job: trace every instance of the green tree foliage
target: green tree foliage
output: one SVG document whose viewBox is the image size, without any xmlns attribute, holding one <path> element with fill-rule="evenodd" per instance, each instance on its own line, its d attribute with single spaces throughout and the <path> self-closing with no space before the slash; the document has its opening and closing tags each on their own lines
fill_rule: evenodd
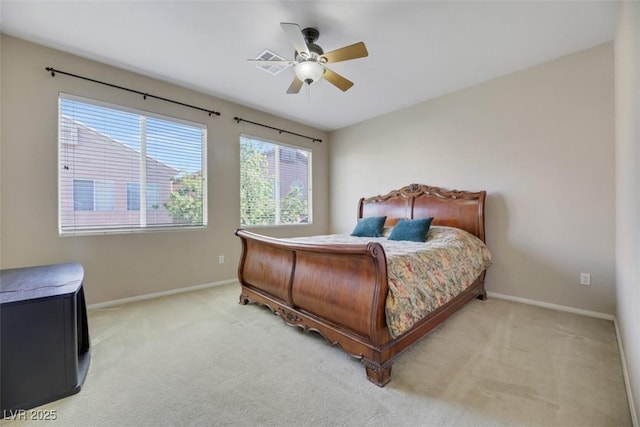
<svg viewBox="0 0 640 427">
<path fill-rule="evenodd" d="M 240 154 L 241 158 L 240 184 L 241 220 L 241 225 L 262 225 L 273 224 L 275 221 L 275 204 L 273 198 L 275 184 L 273 179 L 269 179 L 269 170 L 267 156 L 253 144 L 241 144 Z"/>
<path fill-rule="evenodd" d="M 302 200 L 299 188 L 295 187 L 291 187 L 285 198 L 281 200 L 280 219 L 282 223 L 289 224 L 300 222 L 302 216 L 306 211 L 306 201 Z"/>
<path fill-rule="evenodd" d="M 191 174 L 183 173 L 181 177 L 175 179 L 173 183 L 173 189 L 169 196 L 169 201 L 163 204 L 164 206 L 177 224 L 199 224 L 203 222 L 202 195 L 203 178 L 198 174 Z"/>
<path fill-rule="evenodd" d="M 276 203 L 274 199 L 275 189 L 275 176 L 269 169 L 269 163 L 266 153 L 255 144 L 240 144 L 241 167 L 240 174 L 241 223 L 243 226 L 252 225 L 276 225 Z M 285 197 L 280 200 L 280 224 L 298 223 L 302 216 L 306 214 L 306 202 L 302 200 L 299 189 L 292 187 Z"/>
</svg>

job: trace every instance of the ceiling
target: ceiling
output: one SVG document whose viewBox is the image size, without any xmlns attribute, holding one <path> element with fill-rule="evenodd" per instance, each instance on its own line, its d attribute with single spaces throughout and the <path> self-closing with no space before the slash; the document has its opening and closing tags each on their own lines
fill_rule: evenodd
<svg viewBox="0 0 640 427">
<path fill-rule="evenodd" d="M 0 32 L 167 81 L 328 131 L 334 130 L 568 54 L 610 41 L 614 39 L 619 3 L 611 1 L 373 1 L 144 1 L 66 1 L 0 0 Z M 330 68 L 356 83 L 348 92 L 342 92 L 323 79 L 295 96 L 285 93 L 293 77 L 293 68 L 274 76 L 247 63 L 246 59 L 255 58 L 266 48 L 288 58 L 293 58 L 293 49 L 280 26 L 280 22 L 296 22 L 302 27 L 315 27 L 321 32 L 317 44 L 329 51 L 360 41 L 366 42 L 369 57 L 334 64 Z M 64 64 L 50 64 L 65 71 Z"/>
</svg>

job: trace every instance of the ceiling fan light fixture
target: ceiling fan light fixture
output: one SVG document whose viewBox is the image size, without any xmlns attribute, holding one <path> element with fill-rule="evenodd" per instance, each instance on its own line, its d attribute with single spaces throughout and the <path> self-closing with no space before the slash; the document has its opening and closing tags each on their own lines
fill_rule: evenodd
<svg viewBox="0 0 640 427">
<path fill-rule="evenodd" d="M 318 62 L 314 61 L 303 61 L 295 65 L 294 70 L 296 77 L 301 81 L 310 85 L 321 79 L 325 71 L 324 66 Z"/>
</svg>

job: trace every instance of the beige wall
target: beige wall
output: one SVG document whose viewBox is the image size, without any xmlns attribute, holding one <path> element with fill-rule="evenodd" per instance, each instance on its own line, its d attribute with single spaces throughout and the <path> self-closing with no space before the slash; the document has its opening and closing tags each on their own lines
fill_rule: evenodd
<svg viewBox="0 0 640 427">
<path fill-rule="evenodd" d="M 609 43 L 481 84 L 443 97 L 390 113 L 332 133 L 330 151 L 331 195 L 330 226 L 332 232 L 349 231 L 355 224 L 358 197 L 380 194 L 410 183 L 419 183 L 465 190 L 487 190 L 486 217 L 487 242 L 495 260 L 487 275 L 487 288 L 491 292 L 610 314 L 614 314 L 614 244 L 615 228 L 614 175 L 614 105 L 613 44 Z M 580 286 L 580 272 L 591 273 L 592 286 Z"/>
<path fill-rule="evenodd" d="M 623 2 L 615 45 L 616 126 L 616 316 L 623 345 L 631 395 L 636 399 L 632 401 L 632 410 L 640 410 L 640 230 L 640 37 L 640 2 Z M 637 426 L 637 412 L 633 412 L 636 418 Z"/>
<path fill-rule="evenodd" d="M 279 229 L 261 229 L 262 233 L 281 236 L 320 234 L 328 232 L 328 142 L 314 144 L 304 139 L 245 124 L 239 125 L 233 120 L 235 116 L 327 140 L 326 133 L 190 90 L 3 35 L 1 41 L 1 180 L 0 267 L 6 268 L 74 261 L 80 261 L 85 266 L 85 288 L 89 304 L 236 278 L 240 241 L 232 234 L 239 225 L 239 132 L 313 149 L 314 224 L 310 226 L 295 226 Z M 207 230 L 70 237 L 58 237 L 57 158 L 57 102 L 60 91 L 72 94 L 208 124 L 208 224 Z M 145 101 L 138 95 L 61 75 L 52 78 L 44 69 L 48 66 L 219 111 L 223 116 L 210 118 L 206 113 L 151 99 Z M 226 263 L 218 264 L 218 255 L 225 255 Z"/>
</svg>

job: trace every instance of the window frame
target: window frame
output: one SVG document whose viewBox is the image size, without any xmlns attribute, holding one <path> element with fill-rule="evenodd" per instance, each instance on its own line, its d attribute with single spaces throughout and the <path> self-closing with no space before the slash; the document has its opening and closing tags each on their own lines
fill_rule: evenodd
<svg viewBox="0 0 640 427">
<path fill-rule="evenodd" d="M 309 156 L 309 161 L 307 167 L 307 184 L 305 190 L 307 197 L 307 213 L 308 221 L 303 223 L 265 224 L 242 224 L 242 213 L 240 208 L 240 227 L 248 229 L 271 228 L 302 227 L 313 225 L 313 152 L 312 148 L 295 145 L 247 133 L 241 133 L 238 138 L 238 147 L 240 151 L 243 138 L 255 140 L 265 143 L 296 150 L 301 150 L 307 152 Z M 274 192 L 280 189 L 281 182 L 276 182 Z M 239 174 L 241 174 L 241 159 L 239 154 Z M 275 218 L 279 218 L 278 213 Z M 239 185 L 243 184 L 240 180 Z"/>
<path fill-rule="evenodd" d="M 71 94 L 64 92 L 59 92 L 57 101 L 57 121 L 58 179 L 57 186 L 58 208 L 58 232 L 60 236 L 106 235 L 140 233 L 149 233 L 171 231 L 182 231 L 206 229 L 208 225 L 208 174 L 207 170 L 208 160 L 207 150 L 208 142 L 208 128 L 207 124 L 184 119 L 118 104 Z M 63 145 L 78 145 L 79 143 L 77 135 L 70 136 L 62 127 L 62 111 L 61 104 L 63 100 L 68 100 L 136 115 L 201 129 L 202 133 L 201 152 L 202 200 L 202 224 L 195 224 L 147 225 L 148 214 L 140 222 L 138 226 L 110 226 L 103 224 L 99 227 L 63 229 L 63 208 L 65 204 L 70 204 L 73 211 L 75 203 L 72 185 L 71 192 L 71 200 L 63 200 L 62 196 L 63 166 Z M 94 200 L 95 198 L 95 183 L 103 180 L 71 177 L 72 182 L 76 179 L 94 181 Z M 142 159 L 146 154 L 147 140 L 141 147 L 140 154 Z M 128 181 L 123 186 L 128 190 Z M 126 191 L 124 198 L 128 198 L 128 191 Z M 138 212 L 126 209 L 125 212 Z M 138 201 L 142 208 L 142 200 Z"/>
</svg>

